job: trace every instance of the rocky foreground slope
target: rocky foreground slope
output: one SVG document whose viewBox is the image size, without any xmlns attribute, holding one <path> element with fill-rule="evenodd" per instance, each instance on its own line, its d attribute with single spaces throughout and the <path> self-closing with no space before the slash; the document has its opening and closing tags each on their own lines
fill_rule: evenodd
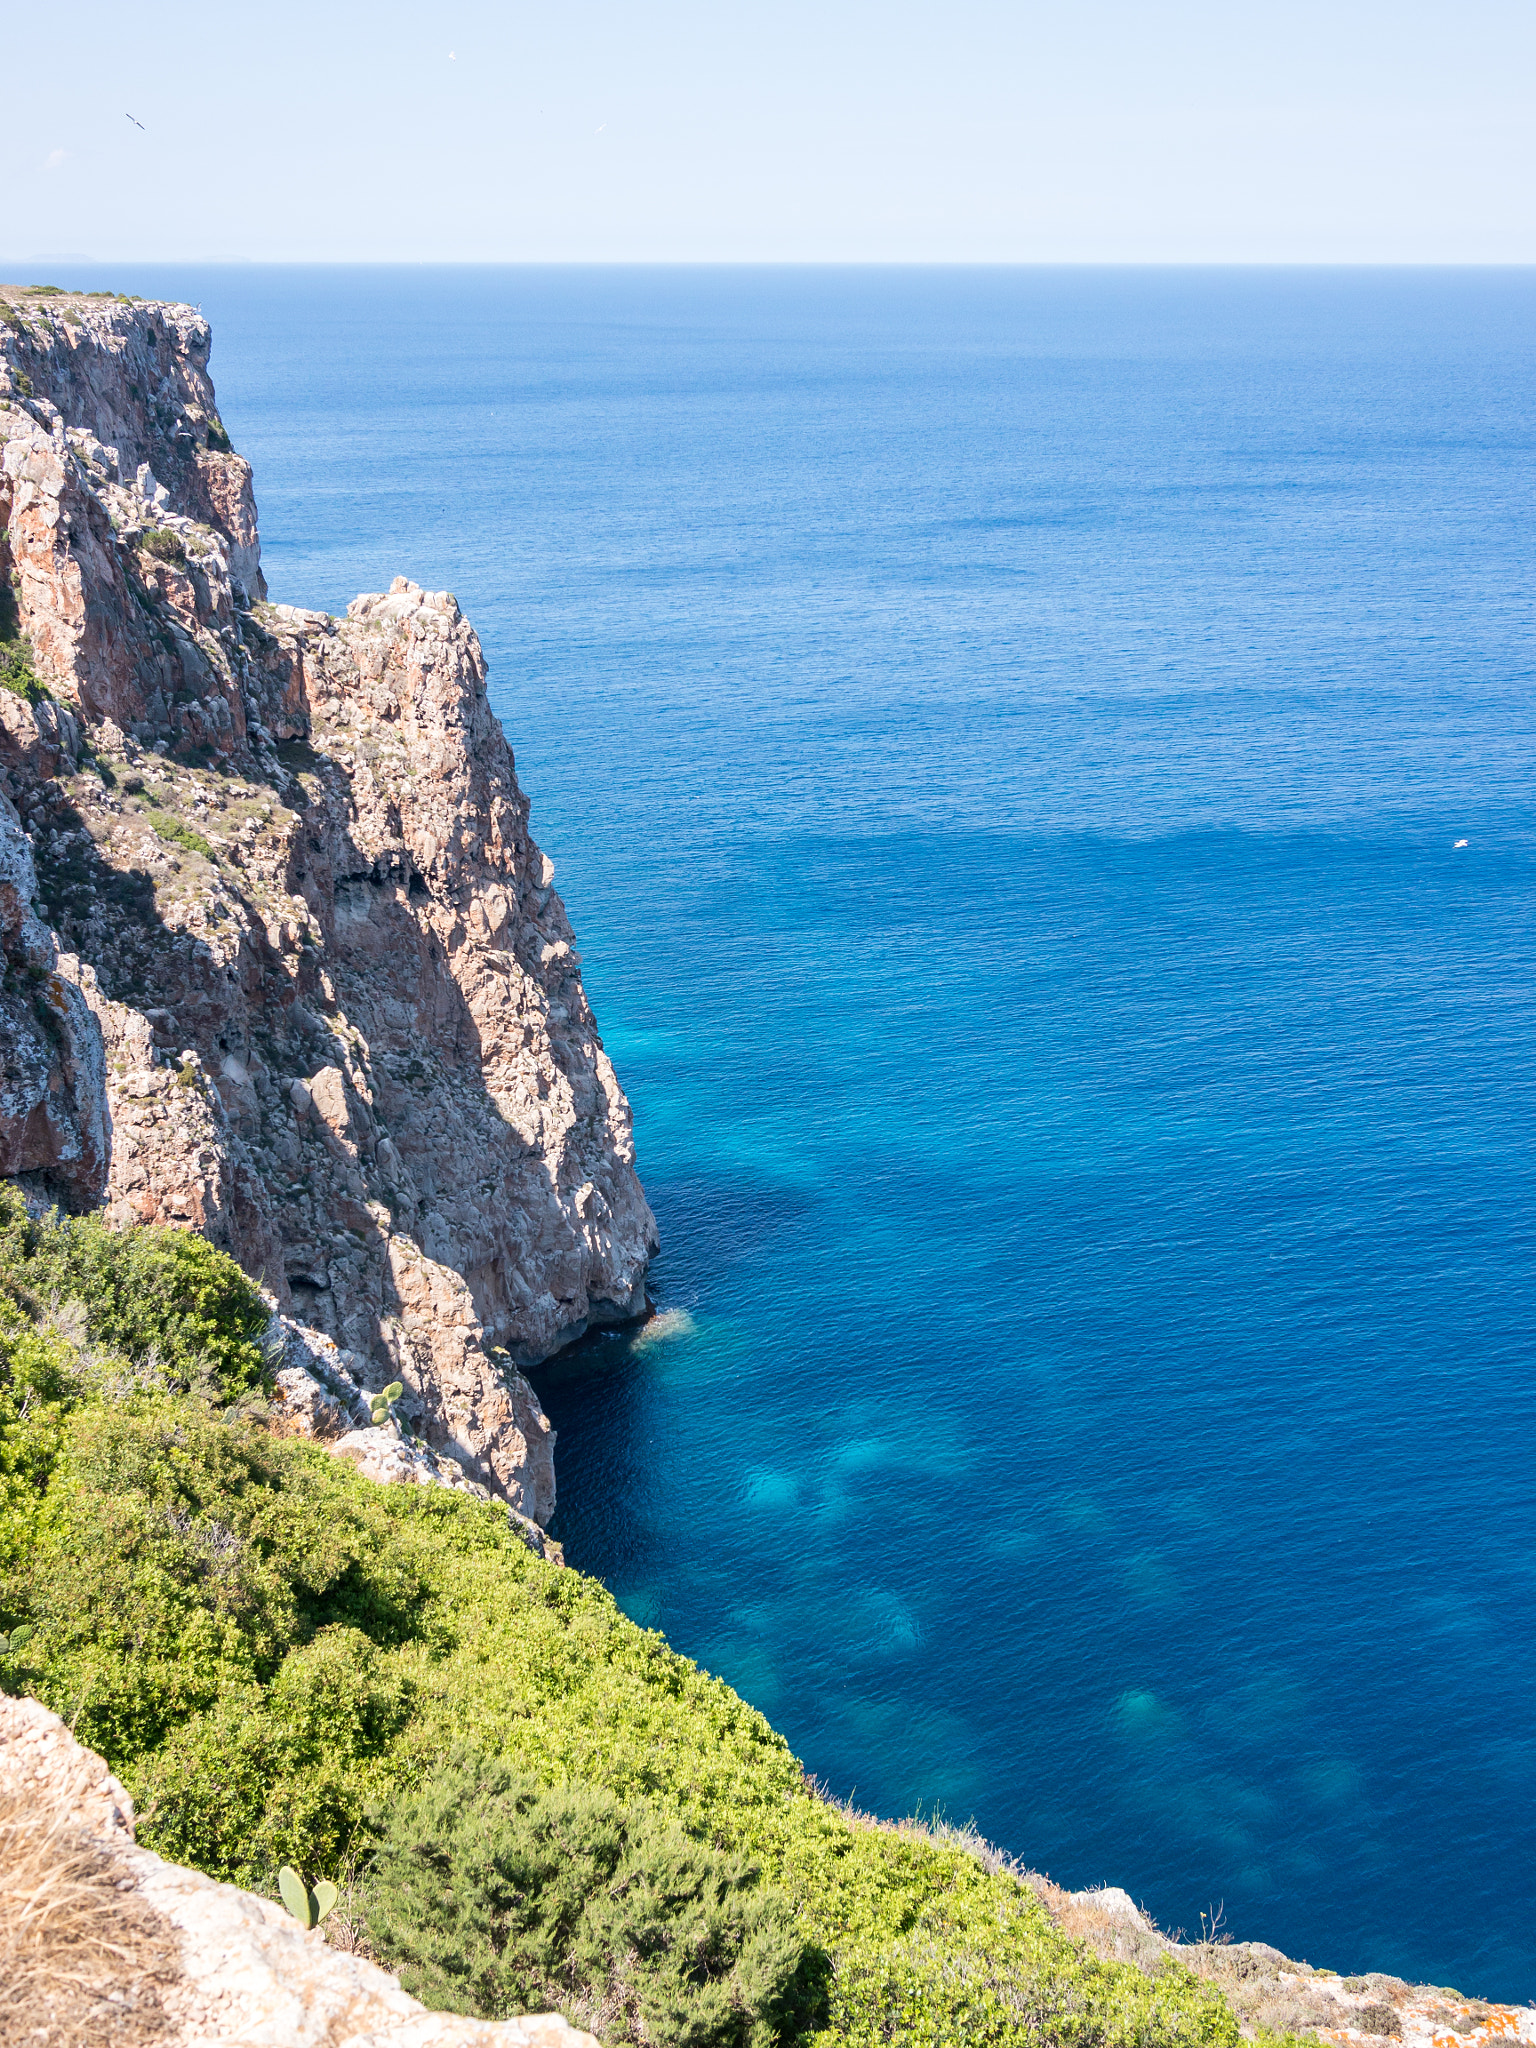
<svg viewBox="0 0 1536 2048">
<path fill-rule="evenodd" d="M 267 602 L 249 465 L 229 448 L 208 375 L 209 326 L 187 306 L 0 288 L 0 1168 L 43 1202 L 195 1228 L 231 1252 L 299 1324 L 324 1334 L 365 1389 L 402 1379 L 406 1421 L 522 1513 L 543 1522 L 554 1506 L 552 1432 L 518 1366 L 536 1362 L 595 1324 L 640 1313 L 656 1228 L 636 1174 L 630 1113 L 586 1001 L 573 936 L 487 695 L 485 658 L 452 596 L 397 581 L 336 617 Z"/>
<path fill-rule="evenodd" d="M 405 2048 L 598 2048 L 593 2036 L 548 2013 L 494 2023 L 424 2010 L 388 1973 L 356 1954 L 336 1952 L 319 1928 L 305 1932 L 278 1904 L 167 1862 L 135 1844 L 133 1802 L 99 1757 L 76 1743 L 63 1722 L 35 1702 L 0 1697 L 0 2002 L 18 2034 L 0 2017 L 0 2039 L 115 2048 Z"/>
</svg>

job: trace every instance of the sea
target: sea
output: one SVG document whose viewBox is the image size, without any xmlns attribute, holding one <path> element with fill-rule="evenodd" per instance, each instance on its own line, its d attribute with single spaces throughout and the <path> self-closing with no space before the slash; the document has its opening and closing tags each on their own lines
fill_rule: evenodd
<svg viewBox="0 0 1536 2048">
<path fill-rule="evenodd" d="M 212 320 L 221 415 L 254 469 L 272 595 L 332 611 L 399 574 L 455 592 L 485 641 L 493 695 L 579 938 L 591 1002 L 635 1111 L 640 1170 L 662 1232 L 648 1326 L 589 1340 L 534 1374 L 559 1434 L 557 1536 L 631 1614 L 761 1707 L 822 1786 L 870 1813 L 964 1822 L 1063 1886 L 1123 1885 L 1167 1929 L 1218 1928 L 1345 1971 L 1381 1970 L 1503 1999 L 1536 1998 L 1536 756 L 1532 584 L 1536 550 L 1536 271 L 1326 270 L 75 267 L 56 281 L 192 299 Z"/>
</svg>

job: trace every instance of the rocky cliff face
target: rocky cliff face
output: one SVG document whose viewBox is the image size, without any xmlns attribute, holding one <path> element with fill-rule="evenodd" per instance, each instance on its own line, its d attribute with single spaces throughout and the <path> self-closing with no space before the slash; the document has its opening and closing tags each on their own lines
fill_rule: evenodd
<svg viewBox="0 0 1536 2048">
<path fill-rule="evenodd" d="M 192 1226 L 226 1248 L 299 1320 L 331 1337 L 364 1387 L 403 1378 L 407 1420 L 478 1479 L 542 1522 L 554 1504 L 550 1429 L 519 1371 L 595 1324 L 639 1314 L 656 1230 L 635 1171 L 630 1113 L 583 993 L 573 936 L 487 695 L 482 650 L 453 598 L 400 580 L 336 618 L 266 602 L 249 466 L 228 447 L 208 377 L 209 328 L 191 308 L 0 290 L 0 829 L 0 1170 L 73 1209 L 105 1202 L 114 1219 Z"/>
</svg>

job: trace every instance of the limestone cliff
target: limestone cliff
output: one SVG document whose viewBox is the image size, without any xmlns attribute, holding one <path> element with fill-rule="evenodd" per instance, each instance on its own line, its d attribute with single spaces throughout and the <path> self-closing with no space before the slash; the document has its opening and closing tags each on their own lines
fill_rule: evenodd
<svg viewBox="0 0 1536 2048">
<path fill-rule="evenodd" d="M 554 1504 L 550 1429 L 520 1372 L 594 1324 L 640 1313 L 656 1228 L 635 1171 L 630 1112 L 587 1005 L 571 931 L 487 694 L 484 656 L 453 598 L 400 580 L 337 617 L 267 603 L 249 466 L 229 448 L 207 372 L 210 330 L 190 307 L 0 289 L 0 865 L 0 1166 L 44 1199 L 203 1230 L 269 1288 L 278 1307 L 336 1340 L 363 1386 L 404 1379 L 408 1420 L 478 1479 L 542 1522 Z"/>
</svg>

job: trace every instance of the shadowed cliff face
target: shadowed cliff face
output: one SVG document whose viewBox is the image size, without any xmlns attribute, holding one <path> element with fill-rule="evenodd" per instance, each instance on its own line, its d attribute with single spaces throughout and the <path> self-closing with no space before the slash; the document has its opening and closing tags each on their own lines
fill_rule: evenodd
<svg viewBox="0 0 1536 2048">
<path fill-rule="evenodd" d="M 227 1248 L 291 1311 L 347 1348 L 367 1385 L 403 1377 L 411 1420 L 525 1512 L 544 1520 L 553 1507 L 552 1432 L 518 1371 L 592 1325 L 641 1313 L 655 1226 L 635 1172 L 630 1113 L 592 1019 L 551 864 L 532 842 L 510 751 L 487 702 L 481 647 L 451 596 L 406 584 L 354 601 L 344 620 L 265 603 L 249 467 L 227 448 L 207 374 L 208 327 L 187 307 L 0 293 L 0 665 L 0 767 L 15 817 L 0 816 L 6 978 L 1 1003 L 0 1167 L 71 1208 L 105 1202 L 114 1219 L 193 1226 Z"/>
</svg>

